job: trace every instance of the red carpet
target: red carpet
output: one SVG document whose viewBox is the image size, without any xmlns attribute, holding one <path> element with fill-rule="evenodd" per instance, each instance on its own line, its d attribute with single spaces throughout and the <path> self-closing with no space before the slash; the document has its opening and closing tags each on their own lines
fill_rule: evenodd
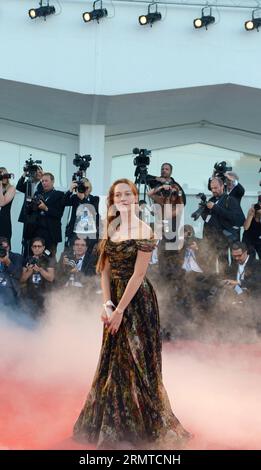
<svg viewBox="0 0 261 470">
<path fill-rule="evenodd" d="M 217 345 L 192 342 L 165 343 L 163 357 L 164 379 L 174 410 L 182 422 L 195 436 L 189 447 L 195 449 L 261 449 L 261 407 L 260 403 L 261 389 L 261 344 Z M 78 415 L 86 395 L 88 386 L 87 380 L 93 377 L 84 377 L 77 385 L 74 381 L 65 380 L 56 382 L 52 377 L 52 383 L 39 383 L 32 369 L 32 378 L 16 379 L 14 374 L 15 364 L 1 372 L 0 387 L 1 391 L 0 404 L 0 449 L 73 449 L 88 448 L 74 442 L 71 438 L 73 424 Z"/>
</svg>

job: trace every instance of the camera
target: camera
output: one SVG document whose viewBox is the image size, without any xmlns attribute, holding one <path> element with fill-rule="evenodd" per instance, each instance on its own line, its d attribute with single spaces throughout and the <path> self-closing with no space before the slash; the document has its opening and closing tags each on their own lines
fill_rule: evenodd
<svg viewBox="0 0 261 470">
<path fill-rule="evenodd" d="M 14 174 L 12 173 L 6 173 L 4 174 L 0 174 L 0 181 L 5 180 L 3 179 L 7 179 L 14 178 Z"/>
<path fill-rule="evenodd" d="M 78 154 L 75 154 L 75 158 L 73 160 L 73 164 L 77 167 L 79 167 L 81 171 L 86 171 L 86 169 L 90 166 L 90 162 L 92 159 L 93 158 L 89 155 L 84 155 L 82 156 Z"/>
<path fill-rule="evenodd" d="M 232 171 L 232 167 L 228 166 L 227 165 L 226 161 L 221 161 L 223 162 L 216 162 L 214 166 L 214 175 L 215 177 L 219 177 L 223 179 L 225 178 L 224 174 L 229 171 Z"/>
<path fill-rule="evenodd" d="M 0 258 L 4 258 L 7 254 L 7 250 L 4 246 L 0 245 Z"/>
<path fill-rule="evenodd" d="M 76 263 L 74 259 L 73 258 L 73 253 L 71 252 L 65 255 L 63 259 L 64 261 L 64 269 L 69 271 L 75 268 L 76 267 Z"/>
<path fill-rule="evenodd" d="M 254 204 L 254 210 L 257 211 L 261 210 L 261 203 L 257 202 L 259 203 Z"/>
<path fill-rule="evenodd" d="M 79 167 L 79 170 L 73 174 L 72 179 L 72 181 L 77 183 L 77 191 L 80 193 L 85 193 L 86 189 L 84 179 L 87 168 L 90 166 L 90 162 L 93 158 L 89 155 L 84 155 L 82 156 L 78 154 L 75 154 L 75 158 L 73 160 L 73 164 L 77 167 Z"/>
<path fill-rule="evenodd" d="M 23 169 L 27 177 L 33 177 L 39 168 L 39 165 L 43 164 L 41 160 L 34 160 L 30 157 L 27 161 L 26 159 Z"/>
<path fill-rule="evenodd" d="M 139 188 L 141 184 L 145 185 L 143 198 L 146 199 L 146 191 L 145 189 L 148 183 L 147 176 L 148 178 L 148 172 L 147 167 L 150 163 L 151 150 L 145 149 L 133 148 L 133 154 L 136 155 L 133 162 L 136 167 L 134 175 L 135 177 L 135 184 L 137 184 Z"/>
<path fill-rule="evenodd" d="M 39 206 L 44 200 L 44 196 L 41 194 L 36 193 L 29 202 L 28 200 L 27 203 L 27 211 L 29 212 L 33 212 L 37 211 Z"/>
<path fill-rule="evenodd" d="M 206 207 L 207 201 L 207 196 L 203 193 L 198 193 L 196 196 L 196 198 L 200 199 L 199 206 L 197 210 L 191 214 L 191 218 L 192 217 L 194 221 L 198 220 L 198 219 L 203 213 Z"/>
<path fill-rule="evenodd" d="M 172 196 L 170 195 L 177 196 L 182 196 L 182 192 L 179 190 L 178 190 L 175 188 L 169 187 L 171 188 L 167 189 L 162 188 L 158 193 L 160 195 L 164 197 L 165 198 Z"/>
<path fill-rule="evenodd" d="M 72 181 L 77 183 L 77 191 L 80 193 L 85 193 L 86 189 L 84 180 L 82 179 L 83 177 L 82 171 L 80 171 L 75 173 L 74 173 L 72 177 Z"/>
<path fill-rule="evenodd" d="M 211 186 L 210 184 L 212 179 L 216 177 L 221 179 L 223 182 L 225 186 L 226 184 L 226 178 L 225 173 L 229 171 L 232 171 L 232 167 L 231 166 L 227 166 L 227 162 L 225 161 L 220 161 L 222 162 L 217 162 L 215 163 L 212 177 L 209 178 L 208 185 L 208 190 L 212 191 L 211 190 Z"/>
<path fill-rule="evenodd" d="M 135 148 L 133 148 L 133 154 L 137 156 L 134 159 L 134 165 L 139 167 L 144 166 L 148 166 L 150 163 L 151 150 Z"/>
<path fill-rule="evenodd" d="M 29 258 L 28 261 L 28 265 L 32 265 L 35 266 L 35 265 L 39 266 L 39 259 L 35 257 L 33 257 L 33 256 Z"/>
</svg>

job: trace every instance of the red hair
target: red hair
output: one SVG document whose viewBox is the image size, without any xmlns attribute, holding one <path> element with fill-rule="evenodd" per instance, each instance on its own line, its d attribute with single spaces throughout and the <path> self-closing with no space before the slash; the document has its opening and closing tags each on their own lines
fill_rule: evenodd
<svg viewBox="0 0 261 470">
<path fill-rule="evenodd" d="M 119 217 L 119 212 L 113 211 L 113 214 L 110 213 L 113 206 L 114 208 L 114 197 L 115 187 L 119 184 L 127 184 L 130 188 L 133 194 L 138 197 L 138 190 L 135 184 L 131 181 L 125 178 L 122 178 L 115 181 L 110 188 L 107 199 L 107 213 L 105 229 L 104 237 L 103 238 L 98 245 L 99 257 L 96 267 L 96 272 L 99 273 L 104 269 L 106 259 L 105 248 L 107 241 L 109 237 L 108 230 L 109 227 L 115 219 Z"/>
</svg>

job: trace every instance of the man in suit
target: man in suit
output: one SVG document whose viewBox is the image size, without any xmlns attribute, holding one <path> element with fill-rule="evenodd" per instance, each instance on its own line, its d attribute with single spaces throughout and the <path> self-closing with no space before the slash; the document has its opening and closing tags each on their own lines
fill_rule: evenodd
<svg viewBox="0 0 261 470">
<path fill-rule="evenodd" d="M 43 191 L 41 180 L 43 174 L 43 170 L 41 166 L 37 165 L 35 171 L 31 174 L 29 174 L 25 171 L 18 181 L 16 187 L 17 190 L 25 194 L 24 201 L 19 216 L 18 221 L 24 224 L 23 228 L 22 241 L 22 253 L 25 259 L 29 254 L 30 245 L 29 242 L 30 238 L 31 222 L 34 217 L 30 211 L 30 207 L 32 199 L 35 196 L 42 193 Z"/>
<path fill-rule="evenodd" d="M 232 245 L 232 256 L 235 262 L 231 266 L 228 271 L 229 277 L 225 282 L 226 285 L 233 287 L 235 292 L 240 295 L 247 291 L 249 294 L 254 295 L 258 294 L 260 292 L 261 278 L 261 261 L 256 259 L 249 255 L 246 244 L 242 242 L 237 242 Z"/>
<path fill-rule="evenodd" d="M 88 277 L 95 276 L 96 272 L 95 269 L 97 261 L 97 251 L 96 246 L 94 246 L 91 240 L 84 238 L 75 238 L 72 248 L 71 254 L 67 251 L 61 255 L 58 265 L 57 279 L 61 286 L 66 287 L 81 288 L 85 287 Z"/>
<path fill-rule="evenodd" d="M 55 190 L 54 185 L 54 176 L 50 173 L 44 173 L 41 182 L 43 187 L 43 191 L 39 198 L 36 202 L 34 210 L 36 214 L 36 218 L 32 227 L 30 239 L 37 237 L 39 237 L 45 240 L 45 248 L 50 251 L 52 255 L 55 255 L 58 243 L 62 241 L 61 224 L 61 220 L 64 209 L 64 193 L 61 191 Z"/>
<path fill-rule="evenodd" d="M 8 239 L 4 237 L 0 237 L 0 301 L 2 305 L 12 307 L 17 305 L 17 301 L 19 293 L 19 281 L 22 271 L 23 257 L 19 254 L 10 252 L 10 245 Z"/>
<path fill-rule="evenodd" d="M 32 198 L 35 194 L 39 194 L 43 192 L 43 187 L 41 181 L 41 179 L 43 175 L 43 170 L 41 166 L 37 165 L 37 169 L 34 173 L 32 177 L 32 181 L 30 181 L 26 180 L 27 173 L 25 171 L 18 181 L 16 187 L 17 190 L 25 194 L 25 198 L 24 201 L 18 220 L 19 222 L 24 223 L 26 222 L 26 200 L 28 195 L 27 193 L 29 189 L 30 194 L 30 198 Z M 28 188 L 28 183 L 30 184 L 30 188 Z"/>
<path fill-rule="evenodd" d="M 182 200 L 185 207 L 186 203 L 186 196 L 184 191 L 180 184 L 171 176 L 173 168 L 170 163 L 163 163 L 161 167 L 161 177 L 156 177 L 149 175 L 147 176 L 148 184 L 152 189 L 148 192 L 148 196 L 156 203 L 161 202 L 158 200 L 159 196 L 159 192 L 163 189 L 165 189 L 165 191 L 170 190 L 173 185 L 177 187 L 181 194 Z"/>
<path fill-rule="evenodd" d="M 238 236 L 239 228 L 243 225 L 245 218 L 238 200 L 224 191 L 224 183 L 221 178 L 215 177 L 210 181 L 210 186 L 213 196 L 210 198 L 202 215 L 204 221 L 203 236 L 209 250 L 210 262 L 215 272 L 217 258 L 219 262 L 219 271 L 222 266 L 226 266 L 228 262 L 228 249 L 234 241 L 238 241 Z"/>
</svg>

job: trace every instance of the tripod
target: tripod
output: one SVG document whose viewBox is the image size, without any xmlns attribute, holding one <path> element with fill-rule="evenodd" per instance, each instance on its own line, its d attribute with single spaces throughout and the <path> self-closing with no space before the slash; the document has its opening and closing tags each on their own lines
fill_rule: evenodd
<svg viewBox="0 0 261 470">
<path fill-rule="evenodd" d="M 28 172 L 27 179 L 25 183 L 25 197 L 23 207 L 23 214 L 24 224 L 22 238 L 22 254 L 24 258 L 28 257 L 30 253 L 30 241 L 33 236 L 35 227 L 37 224 L 37 213 L 32 211 L 31 207 L 33 198 L 35 194 L 34 193 L 35 182 L 34 179 L 34 173 Z"/>
<path fill-rule="evenodd" d="M 146 202 L 147 200 L 148 183 L 147 180 L 148 171 L 146 166 L 137 166 L 134 176 L 135 176 L 135 185 L 137 186 L 139 197 L 143 196 L 142 200 Z M 141 188 L 142 187 L 143 184 L 143 193 Z"/>
<path fill-rule="evenodd" d="M 150 221 L 151 215 L 155 216 L 153 211 L 150 207 L 150 201 L 147 192 L 149 188 L 148 181 L 148 171 L 146 166 L 137 166 L 136 170 L 135 171 L 135 185 L 137 186 L 139 198 L 140 216 L 140 217 L 143 221 L 144 218 L 144 222 L 150 225 Z M 143 185 L 143 190 L 142 188 Z"/>
</svg>

